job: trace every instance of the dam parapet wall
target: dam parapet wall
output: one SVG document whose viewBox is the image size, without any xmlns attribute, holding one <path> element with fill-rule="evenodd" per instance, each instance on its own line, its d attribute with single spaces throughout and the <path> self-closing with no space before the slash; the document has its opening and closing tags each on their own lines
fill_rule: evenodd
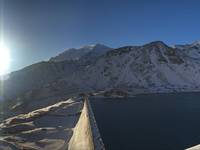
<svg viewBox="0 0 200 150">
<path fill-rule="evenodd" d="M 80 150 L 78 149 L 85 150 L 105 150 L 104 145 L 99 132 L 95 118 L 89 101 L 87 96 L 85 96 L 84 99 L 84 105 L 78 122 L 73 130 L 73 135 L 71 139 L 70 140 L 68 148 L 70 150 Z"/>
</svg>

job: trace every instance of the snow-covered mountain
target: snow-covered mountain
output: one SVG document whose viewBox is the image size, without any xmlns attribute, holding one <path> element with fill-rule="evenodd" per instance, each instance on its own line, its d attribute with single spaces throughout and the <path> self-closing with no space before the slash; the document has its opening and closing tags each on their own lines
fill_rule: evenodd
<svg viewBox="0 0 200 150">
<path fill-rule="evenodd" d="M 10 108 L 14 111 L 28 111 L 44 107 L 47 105 L 55 103 L 55 97 L 61 98 L 67 96 L 87 91 L 97 91 L 109 89 L 124 89 L 134 94 L 136 93 L 153 92 L 200 91 L 200 62 L 197 55 L 193 55 L 190 53 L 198 53 L 200 51 L 200 47 L 194 44 L 182 46 L 171 47 L 160 41 L 156 41 L 140 46 L 128 46 L 115 49 L 110 49 L 100 52 L 100 50 L 91 50 L 86 54 L 77 60 L 51 61 L 37 63 L 16 72 L 11 73 L 8 80 L 4 81 L 1 81 L 2 89 L 2 95 L 7 101 L 6 107 L 4 109 Z"/>
<path fill-rule="evenodd" d="M 89 55 L 95 55 L 100 56 L 98 55 L 102 54 L 111 49 L 111 48 L 108 47 L 104 45 L 100 44 L 96 44 L 94 45 L 90 45 L 84 46 L 80 48 L 76 49 L 77 48 L 72 48 L 68 49 L 62 53 L 50 59 L 50 61 L 58 62 L 68 60 L 77 60 L 84 56 L 88 54 Z"/>
<path fill-rule="evenodd" d="M 175 45 L 176 48 L 180 49 L 188 56 L 195 59 L 199 59 L 200 57 L 200 41 L 196 41 L 191 44 L 181 45 Z"/>
</svg>

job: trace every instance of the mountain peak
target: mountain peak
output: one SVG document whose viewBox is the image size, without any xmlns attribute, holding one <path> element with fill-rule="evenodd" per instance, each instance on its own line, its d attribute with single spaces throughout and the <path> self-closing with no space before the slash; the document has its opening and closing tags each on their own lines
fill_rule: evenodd
<svg viewBox="0 0 200 150">
<path fill-rule="evenodd" d="M 162 45 L 167 46 L 167 44 L 166 44 L 162 41 L 155 41 L 151 42 L 147 44 L 144 45 Z"/>
<path fill-rule="evenodd" d="M 179 45 L 175 45 L 175 49 L 176 48 L 184 50 L 189 49 L 187 50 L 192 50 L 193 48 L 198 49 L 200 48 L 200 40 L 196 41 L 195 41 L 190 44 L 184 44 L 180 45 L 179 43 Z"/>
<path fill-rule="evenodd" d="M 193 42 L 192 45 L 199 45 L 200 47 L 200 40 Z"/>
<path fill-rule="evenodd" d="M 79 48 L 71 48 L 56 56 L 50 59 L 50 61 L 59 62 L 59 61 L 72 60 L 77 60 L 84 56 L 85 55 L 89 53 L 94 51 L 94 52 L 98 53 L 98 55 L 102 54 L 108 50 L 112 48 L 110 48 L 102 44 L 96 43 L 98 44 L 90 45 L 86 45 Z"/>
<path fill-rule="evenodd" d="M 152 42 L 151 42 L 142 46 L 147 47 L 149 48 L 150 47 L 156 47 L 154 46 L 161 48 L 163 48 L 170 47 L 162 41 L 154 41 Z"/>
<path fill-rule="evenodd" d="M 86 45 L 80 48 L 87 48 L 91 49 L 100 48 L 110 48 L 108 46 L 98 43 L 90 45 Z"/>
</svg>

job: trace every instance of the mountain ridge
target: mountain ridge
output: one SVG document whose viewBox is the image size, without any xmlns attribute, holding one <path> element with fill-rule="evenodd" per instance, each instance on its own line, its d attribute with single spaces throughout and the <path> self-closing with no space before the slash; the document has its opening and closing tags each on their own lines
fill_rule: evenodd
<svg viewBox="0 0 200 150">
<path fill-rule="evenodd" d="M 87 55 L 89 53 L 107 52 L 105 51 L 111 49 L 111 48 L 106 46 L 102 44 L 96 43 L 98 44 L 90 45 L 86 45 L 82 47 L 78 48 L 70 48 L 61 53 L 54 57 L 50 58 L 50 61 L 58 62 L 68 60 L 78 60 L 85 55 Z"/>
<path fill-rule="evenodd" d="M 120 89 L 127 90 L 130 94 L 145 93 L 177 92 L 200 91 L 200 62 L 189 53 L 185 52 L 194 51 L 198 53 L 199 49 L 190 49 L 184 50 L 177 47 L 174 48 L 169 46 L 163 42 L 159 41 L 155 41 L 141 46 L 128 46 L 112 49 L 108 49 L 104 52 L 99 54 L 90 52 L 76 60 L 52 61 L 41 62 L 30 66 L 16 72 L 9 74 L 9 79 L 1 82 L 2 87 L 1 96 L 8 103 L 3 110 L 9 109 L 10 112 L 18 110 L 26 110 L 24 109 L 18 109 L 26 107 L 28 111 L 33 108 L 36 109 L 54 103 L 54 97 L 66 97 L 83 92 L 94 92 L 112 89 Z M 21 114 L 25 112 L 17 112 Z"/>
</svg>

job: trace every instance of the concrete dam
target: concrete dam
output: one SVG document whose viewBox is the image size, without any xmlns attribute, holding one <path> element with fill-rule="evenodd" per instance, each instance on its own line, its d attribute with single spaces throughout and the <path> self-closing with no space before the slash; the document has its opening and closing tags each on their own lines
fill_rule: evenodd
<svg viewBox="0 0 200 150">
<path fill-rule="evenodd" d="M 84 100 L 84 105 L 79 120 L 74 129 L 74 132 L 72 137 L 69 143 L 69 145 L 68 149 L 71 150 L 105 150 L 104 145 L 99 132 L 95 119 L 92 109 L 87 97 L 85 97 Z"/>
<path fill-rule="evenodd" d="M 105 148 L 112 149 L 116 147 L 115 149 L 119 149 L 118 145 L 115 141 L 116 138 L 122 142 L 123 142 L 123 147 L 130 145 L 132 146 L 138 144 L 133 142 L 133 136 L 138 136 L 136 132 L 134 134 L 129 130 L 134 130 L 134 126 L 137 126 L 137 121 L 134 121 L 134 124 L 129 127 L 127 126 L 132 122 L 120 121 L 124 124 L 119 124 L 120 117 L 118 116 L 117 117 L 110 113 L 106 111 L 108 110 L 112 111 L 115 109 L 117 110 L 116 115 L 118 115 L 119 110 L 125 106 L 125 104 L 129 106 L 131 110 L 135 110 L 140 109 L 136 103 L 133 105 L 130 104 L 134 102 L 132 100 L 124 102 L 124 100 L 117 100 L 114 98 L 114 103 L 112 103 L 112 100 L 106 100 L 103 102 L 107 106 L 99 105 L 102 103 L 99 98 L 96 107 L 93 106 L 94 98 L 90 97 L 92 101 L 89 101 L 87 96 L 72 98 L 61 100 L 59 102 L 49 106 L 35 110 L 25 114 L 20 114 L 9 118 L 3 121 L 0 125 L 0 149 L 5 150 L 74 150 L 104 150 Z M 120 133 L 121 137 L 117 136 L 118 132 L 113 132 L 110 135 L 110 130 L 113 130 L 107 126 L 102 127 L 102 121 L 106 124 L 111 125 L 112 123 L 116 126 L 122 126 L 124 130 L 124 125 L 126 126 L 126 130 L 131 134 L 131 138 L 127 132 Z M 188 150 L 199 150 L 200 146 L 198 145 L 193 147 L 189 146 Z M 123 113 L 130 112 L 126 107 L 125 111 L 121 112 L 121 117 Z M 102 136 L 104 139 L 104 144 L 99 131 L 100 128 L 102 132 Z M 151 114 L 142 112 L 150 118 Z M 105 113 L 96 113 L 99 109 Z M 107 137 L 111 137 L 111 141 L 107 142 Z M 147 109 L 153 107 L 149 107 L 152 102 L 149 102 Z M 103 120 L 107 117 L 111 122 Z M 120 103 L 119 107 L 113 108 L 118 104 L 116 103 Z M 99 128 L 97 127 L 96 118 L 99 124 Z M 129 114 L 133 114 L 137 115 L 139 114 L 133 112 Z M 95 112 L 96 120 L 94 116 L 93 110 Z M 122 131 L 125 131 L 120 128 L 116 128 Z M 106 116 L 101 116 L 104 114 L 109 114 Z M 160 143 L 152 143 L 153 144 L 157 145 Z M 143 101 L 138 101 L 136 102 L 140 103 Z M 150 147 L 150 144 L 145 146 Z M 118 120 L 115 122 L 114 118 Z M 126 137 L 124 141 L 123 141 L 124 137 Z M 146 106 L 148 104 L 145 102 Z M 144 106 L 144 103 L 141 105 Z M 104 133 L 107 131 L 107 134 Z M 141 133 L 139 133 L 142 137 Z"/>
</svg>

